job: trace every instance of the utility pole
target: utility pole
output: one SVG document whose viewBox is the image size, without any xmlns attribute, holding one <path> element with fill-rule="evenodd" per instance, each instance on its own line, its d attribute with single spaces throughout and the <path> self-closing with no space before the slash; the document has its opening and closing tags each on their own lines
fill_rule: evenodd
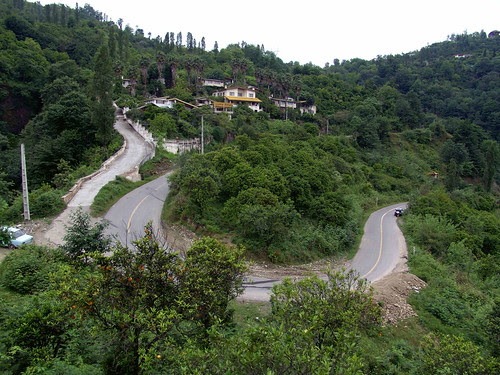
<svg viewBox="0 0 500 375">
<path fill-rule="evenodd" d="M 201 154 L 204 154 L 204 118 L 202 114 L 201 119 Z"/>
<path fill-rule="evenodd" d="M 21 153 L 22 185 L 22 189 L 24 216 L 24 220 L 29 222 L 30 218 L 29 199 L 27 179 L 26 169 L 25 152 L 24 144 L 21 144 Z"/>
</svg>

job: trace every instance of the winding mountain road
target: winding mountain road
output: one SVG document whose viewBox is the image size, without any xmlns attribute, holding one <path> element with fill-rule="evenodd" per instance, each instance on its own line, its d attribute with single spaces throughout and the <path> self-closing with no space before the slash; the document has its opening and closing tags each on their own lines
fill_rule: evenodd
<svg viewBox="0 0 500 375">
<path fill-rule="evenodd" d="M 129 173 L 132 168 L 137 168 L 153 151 L 150 144 L 127 123 L 119 110 L 117 110 L 114 128 L 125 138 L 124 146 L 120 152 L 103 165 L 101 169 L 83 182 L 69 203 L 67 209 L 54 220 L 44 236 L 47 244 L 61 245 L 71 213 L 79 207 L 87 211 L 99 190 L 118 175 Z M 391 273 L 406 255 L 406 243 L 394 216 L 394 208 L 406 206 L 405 202 L 383 208 L 371 214 L 364 227 L 364 234 L 358 251 L 349 268 L 356 270 L 361 277 L 373 282 Z M 126 246 L 143 235 L 144 226 L 152 221 L 153 229 L 158 235 L 162 233 L 160 220 L 162 208 L 169 191 L 168 175 L 164 175 L 132 191 L 117 202 L 107 213 L 105 217 L 109 224 L 106 234 Z M 249 275 L 244 282 L 245 291 L 238 299 L 243 300 L 269 301 L 271 288 L 281 280 L 256 277 Z"/>
<path fill-rule="evenodd" d="M 122 114 L 121 109 L 117 109 L 115 115 L 115 119 L 114 128 L 124 137 L 124 144 L 121 150 L 118 152 L 103 165 L 100 170 L 87 178 L 76 191 L 74 195 L 68 203 L 66 209 L 56 218 L 52 222 L 50 226 L 44 235 L 44 242 L 48 244 L 57 245 L 62 245 L 64 241 L 64 236 L 66 232 L 66 227 L 70 222 L 71 215 L 79 206 L 87 212 L 99 190 L 105 185 L 116 178 L 116 176 L 125 174 L 138 167 L 142 162 L 153 154 L 154 148 L 138 133 L 129 125 Z"/>
<path fill-rule="evenodd" d="M 377 281 L 387 275 L 396 268 L 401 259 L 405 257 L 407 252 L 406 243 L 404 237 L 397 224 L 397 217 L 394 216 L 395 209 L 399 207 L 406 208 L 406 203 L 399 203 L 381 209 L 372 213 L 365 224 L 363 237 L 357 253 L 352 261 L 351 268 L 356 270 L 359 274 L 361 278 L 365 278 L 371 282 Z"/>
<path fill-rule="evenodd" d="M 383 208 L 371 214 L 364 227 L 364 234 L 358 251 L 353 260 L 350 268 L 356 270 L 361 277 L 373 282 L 380 279 L 393 271 L 406 253 L 406 243 L 397 223 L 393 210 L 398 207 L 405 207 L 406 203 L 400 203 Z M 125 196 L 114 205 L 104 218 L 110 223 L 107 234 L 111 235 L 125 245 L 142 236 L 145 223 L 153 221 L 153 228 L 157 233 L 161 233 L 160 226 L 160 216 L 164 201 L 169 191 L 168 181 L 165 175 L 153 181 L 138 188 Z M 245 300 L 268 301 L 270 297 L 270 289 L 281 280 L 256 277 L 249 275 L 244 282 L 245 291 L 238 299 Z"/>
</svg>

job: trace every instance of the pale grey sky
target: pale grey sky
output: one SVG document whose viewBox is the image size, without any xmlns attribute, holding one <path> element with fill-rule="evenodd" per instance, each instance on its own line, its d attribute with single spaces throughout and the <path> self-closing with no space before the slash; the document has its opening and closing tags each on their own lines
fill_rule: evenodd
<svg viewBox="0 0 500 375">
<path fill-rule="evenodd" d="M 81 8 L 87 3 L 116 22 L 120 18 L 133 29 L 142 28 L 146 36 L 151 32 L 153 38 L 159 35 L 163 38 L 167 32 L 182 33 L 184 42 L 189 31 L 198 42 L 205 36 L 207 49 L 212 49 L 216 40 L 220 48 L 243 41 L 253 45 L 263 44 L 266 50 L 275 52 L 284 62 L 297 61 L 302 64 L 310 62 L 320 66 L 335 59 L 348 60 L 353 58 L 372 59 L 378 56 L 411 52 L 433 43 L 444 41 L 450 34 L 473 33 L 483 30 L 487 33 L 500 27 L 500 0 L 421 0 L 417 1 L 395 0 L 312 0 L 305 1 L 255 0 L 243 2 L 194 0 L 184 1 L 143 0 L 137 1 L 112 0 L 90 0 L 78 3 Z M 42 0 L 40 4 L 59 3 L 75 8 L 77 1 L 71 0 L 48 1 Z"/>
</svg>

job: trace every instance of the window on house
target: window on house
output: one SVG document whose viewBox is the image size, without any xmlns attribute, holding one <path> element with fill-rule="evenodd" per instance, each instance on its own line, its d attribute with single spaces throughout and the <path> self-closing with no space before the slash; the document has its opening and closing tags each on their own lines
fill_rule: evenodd
<svg viewBox="0 0 500 375">
<path fill-rule="evenodd" d="M 243 93 L 239 92 L 238 93 L 238 97 L 242 97 L 243 95 Z"/>
<path fill-rule="evenodd" d="M 254 98 L 254 93 L 248 93 L 248 97 L 250 98 Z"/>
<path fill-rule="evenodd" d="M 230 91 L 229 94 L 229 96 L 235 96 L 235 92 L 234 91 Z"/>
</svg>

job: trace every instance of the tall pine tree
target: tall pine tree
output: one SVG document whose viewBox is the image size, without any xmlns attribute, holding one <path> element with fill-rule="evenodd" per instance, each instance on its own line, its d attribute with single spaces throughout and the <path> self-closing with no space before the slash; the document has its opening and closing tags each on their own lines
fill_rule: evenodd
<svg viewBox="0 0 500 375">
<path fill-rule="evenodd" d="M 94 66 L 94 75 L 92 83 L 92 124 L 96 131 L 96 141 L 103 146 L 107 145 L 111 141 L 114 121 L 114 114 L 112 94 L 113 90 L 113 70 L 108 48 L 106 45 L 102 45 L 99 49 L 95 57 Z"/>
</svg>

